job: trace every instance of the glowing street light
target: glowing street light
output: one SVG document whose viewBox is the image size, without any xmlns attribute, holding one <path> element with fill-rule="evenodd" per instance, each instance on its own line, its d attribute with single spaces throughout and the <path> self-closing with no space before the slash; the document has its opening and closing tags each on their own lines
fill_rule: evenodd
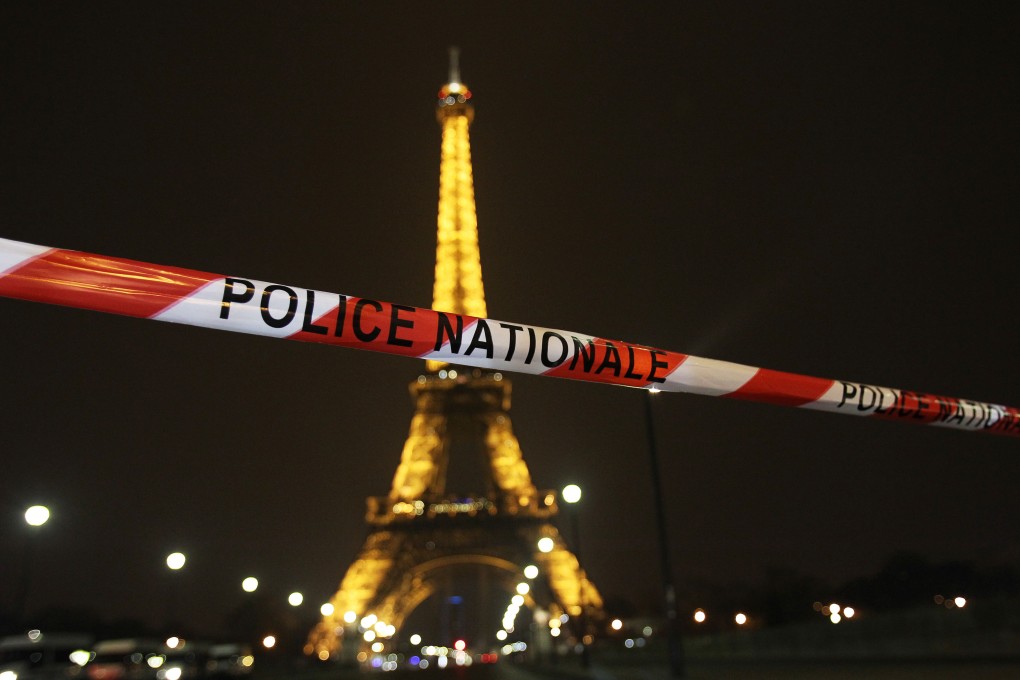
<svg viewBox="0 0 1020 680">
<path fill-rule="evenodd" d="M 562 499 L 567 503 L 574 504 L 580 501 L 582 494 L 582 492 L 579 486 L 575 484 L 569 484 L 563 488 L 561 495 Z"/>
<path fill-rule="evenodd" d="M 259 583 L 257 578 L 253 577 L 246 577 L 241 584 L 242 589 L 246 592 L 250 593 L 255 591 L 258 587 Z"/>
<path fill-rule="evenodd" d="M 22 563 L 22 572 L 19 585 L 15 596 L 14 613 L 15 621 L 21 622 L 24 615 L 28 594 L 31 586 L 32 566 L 36 531 L 30 530 L 25 539 L 25 545 Z M 35 505 L 26 509 L 24 516 L 26 523 L 32 527 L 40 527 L 47 522 L 50 516 L 50 510 L 44 505 Z"/>
<path fill-rule="evenodd" d="M 743 613 L 737 613 L 734 618 L 736 624 L 742 626 L 747 623 L 747 616 Z"/>
<path fill-rule="evenodd" d="M 535 565 L 529 564 L 524 568 L 523 573 L 525 577 L 530 580 L 534 579 L 539 575 L 539 568 Z"/>
<path fill-rule="evenodd" d="M 561 496 L 564 502 L 568 504 L 568 513 L 571 525 L 574 552 L 577 559 L 581 560 L 580 529 L 577 505 L 582 496 L 581 488 L 575 484 L 568 484 L 562 489 Z M 582 576 L 580 605 L 581 611 L 580 625 L 581 631 L 581 666 L 586 669 L 590 667 L 590 655 L 589 646 L 586 641 L 589 637 L 588 632 L 586 592 L 587 585 Z"/>
<path fill-rule="evenodd" d="M 166 564 L 168 568 L 174 571 L 182 569 L 186 562 L 186 556 L 180 552 L 173 552 L 166 557 Z"/>
<path fill-rule="evenodd" d="M 39 527 L 46 523 L 50 517 L 50 511 L 46 506 L 40 505 L 35 505 L 26 509 L 24 514 L 25 520 L 30 526 Z"/>
<path fill-rule="evenodd" d="M 694 613 L 693 617 L 695 622 L 702 623 L 706 620 L 707 616 L 704 610 L 698 608 Z"/>
<path fill-rule="evenodd" d="M 169 584 L 169 588 L 167 592 L 166 615 L 166 627 L 169 629 L 175 627 L 177 618 L 176 611 L 179 598 L 178 592 L 179 586 L 179 577 L 173 577 Z M 171 572 L 175 573 L 181 570 L 185 566 L 186 560 L 186 556 L 181 552 L 176 551 L 167 555 L 165 559 L 165 563 L 167 567 Z"/>
<path fill-rule="evenodd" d="M 553 539 L 549 537 L 543 537 L 537 542 L 537 546 L 540 552 L 545 553 L 549 553 L 553 550 L 555 545 Z"/>
<path fill-rule="evenodd" d="M 288 597 L 288 603 L 292 606 L 296 607 L 300 606 L 303 602 L 303 594 L 299 592 L 292 592 Z"/>
</svg>

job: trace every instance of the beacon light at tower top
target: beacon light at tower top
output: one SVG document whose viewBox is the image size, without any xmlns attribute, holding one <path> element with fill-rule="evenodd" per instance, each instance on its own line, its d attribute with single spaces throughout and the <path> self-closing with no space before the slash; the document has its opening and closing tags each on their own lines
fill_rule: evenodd
<svg viewBox="0 0 1020 680">
<path fill-rule="evenodd" d="M 261 281 L 0 239 L 0 296 L 283 339 L 302 340 L 481 368 L 721 397 L 1020 437 L 1020 410 L 1013 407 L 841 380 L 824 379 L 704 358 L 584 334 L 427 309 Z"/>
<path fill-rule="evenodd" d="M 438 94 L 439 106 L 445 106 L 452 105 L 456 103 L 465 103 L 472 98 L 472 94 L 466 85 L 456 82 L 451 82 L 442 86 Z"/>
</svg>

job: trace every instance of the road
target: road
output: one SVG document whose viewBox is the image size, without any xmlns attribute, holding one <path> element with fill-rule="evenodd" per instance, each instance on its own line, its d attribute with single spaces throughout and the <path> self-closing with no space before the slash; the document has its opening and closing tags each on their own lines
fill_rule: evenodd
<svg viewBox="0 0 1020 680">
<path fill-rule="evenodd" d="M 700 661 L 688 664 L 686 677 L 690 680 L 999 680 L 1014 680 L 1020 677 L 1020 658 L 1006 661 L 843 662 L 773 661 L 766 662 Z M 665 666 L 650 665 L 627 667 L 610 667 L 595 665 L 586 674 L 575 666 L 538 668 L 508 664 L 476 665 L 420 671 L 396 671 L 384 674 L 329 671 L 276 671 L 257 674 L 253 680 L 346 680 L 369 677 L 416 680 L 670 680 Z"/>
</svg>

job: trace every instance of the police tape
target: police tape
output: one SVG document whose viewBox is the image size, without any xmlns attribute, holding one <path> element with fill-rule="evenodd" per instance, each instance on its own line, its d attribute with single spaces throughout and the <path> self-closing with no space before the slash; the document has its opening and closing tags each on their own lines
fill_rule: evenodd
<svg viewBox="0 0 1020 680">
<path fill-rule="evenodd" d="M 8 297 L 230 331 L 349 347 L 487 369 L 542 375 L 650 389 L 683 392 L 1015 436 L 1020 436 L 1020 410 L 1012 407 L 853 382 L 825 379 L 720 361 L 572 332 L 412 307 L 353 296 L 29 244 L 0 238 L 0 295 Z"/>
</svg>

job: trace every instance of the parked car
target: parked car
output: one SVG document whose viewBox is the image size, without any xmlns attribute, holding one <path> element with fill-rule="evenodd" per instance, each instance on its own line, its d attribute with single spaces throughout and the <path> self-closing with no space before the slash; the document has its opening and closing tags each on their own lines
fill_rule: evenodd
<svg viewBox="0 0 1020 680">
<path fill-rule="evenodd" d="M 89 650 L 93 640 L 91 636 L 85 634 L 45 633 L 35 630 L 25 635 L 6 637 L 0 640 L 0 680 L 64 680 L 81 676 L 82 668 L 91 657 Z"/>
<path fill-rule="evenodd" d="M 235 678 L 249 675 L 253 671 L 254 659 L 250 646 L 238 644 L 216 644 L 209 647 L 206 667 L 209 678 Z"/>
<path fill-rule="evenodd" d="M 194 680 L 206 678 L 209 655 L 209 646 L 203 643 L 181 641 L 179 645 L 167 651 L 164 663 L 157 671 L 156 676 L 157 680 Z"/>
<path fill-rule="evenodd" d="M 156 680 L 158 671 L 165 664 L 168 650 L 162 642 L 142 639 L 103 640 L 93 646 L 93 656 L 84 668 L 86 680 Z"/>
</svg>

